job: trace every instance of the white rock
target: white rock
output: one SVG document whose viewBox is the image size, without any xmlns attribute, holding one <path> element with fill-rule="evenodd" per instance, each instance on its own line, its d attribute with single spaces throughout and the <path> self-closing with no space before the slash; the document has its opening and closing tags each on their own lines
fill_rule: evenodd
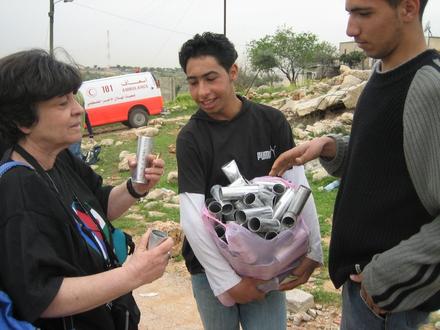
<svg viewBox="0 0 440 330">
<path fill-rule="evenodd" d="M 126 217 L 137 220 L 144 220 L 145 218 L 144 216 L 139 214 L 133 213 L 129 214 L 127 214 Z"/>
<path fill-rule="evenodd" d="M 296 139 L 304 140 L 308 138 L 309 136 L 308 132 L 305 131 L 299 128 L 294 128 L 293 130 L 293 134 Z"/>
<path fill-rule="evenodd" d="M 361 82 L 361 83 L 348 89 L 346 96 L 342 99 L 342 101 L 347 109 L 351 109 L 355 108 L 360 95 L 364 88 L 367 82 Z"/>
<path fill-rule="evenodd" d="M 145 202 L 144 207 L 147 209 L 153 209 L 159 206 L 160 204 L 160 202 L 158 201 L 151 201 L 146 203 Z"/>
<path fill-rule="evenodd" d="M 176 194 L 174 191 L 164 188 L 159 188 L 151 191 L 146 197 L 147 200 L 160 200 L 169 202 Z"/>
<path fill-rule="evenodd" d="M 159 201 L 157 200 L 162 200 L 166 194 L 166 192 L 162 189 L 158 188 L 160 189 L 155 189 L 149 192 L 147 196 L 146 197 L 147 200 L 154 200 Z"/>
<path fill-rule="evenodd" d="M 98 143 L 102 146 L 110 146 L 114 144 L 114 140 L 112 139 L 104 139 L 102 140 Z"/>
<path fill-rule="evenodd" d="M 308 322 L 314 319 L 311 316 L 305 312 L 301 312 L 301 316 L 303 320 L 303 321 Z"/>
<path fill-rule="evenodd" d="M 165 216 L 166 214 L 161 212 L 155 211 L 149 211 L 148 214 L 149 217 L 158 217 L 160 218 Z"/>
<path fill-rule="evenodd" d="M 178 195 L 171 197 L 170 202 L 174 204 L 180 204 L 180 199 Z"/>
<path fill-rule="evenodd" d="M 122 151 L 121 151 L 119 155 L 119 159 L 120 161 L 127 157 L 129 155 L 135 155 L 135 154 L 128 152 L 130 151 L 124 150 Z"/>
<path fill-rule="evenodd" d="M 159 134 L 159 129 L 154 127 L 144 127 L 136 129 L 136 135 L 141 136 L 146 136 L 153 137 Z"/>
<path fill-rule="evenodd" d="M 129 171 L 128 158 L 125 158 L 118 164 L 118 168 L 119 172 L 124 172 Z"/>
<path fill-rule="evenodd" d="M 330 176 L 327 171 L 323 168 L 319 168 L 313 172 L 312 179 L 313 182 L 319 181 L 325 178 Z"/>
<path fill-rule="evenodd" d="M 287 307 L 289 311 L 296 313 L 300 312 L 304 312 L 311 308 L 313 308 L 314 304 L 314 300 L 313 295 L 302 290 L 298 289 L 294 289 L 286 292 L 286 297 Z"/>
<path fill-rule="evenodd" d="M 178 177 L 178 172 L 176 171 L 172 171 L 168 173 L 167 180 L 168 183 L 177 183 Z"/>
<path fill-rule="evenodd" d="M 349 67 L 345 65 L 340 65 L 340 69 L 339 70 L 341 74 L 347 73 L 351 71 L 350 67 Z"/>
<path fill-rule="evenodd" d="M 302 318 L 298 316 L 294 315 L 292 321 L 293 325 L 297 326 L 301 325 L 302 321 Z"/>
<path fill-rule="evenodd" d="M 352 75 L 348 75 L 346 76 L 345 76 L 343 81 L 340 87 L 341 89 L 345 88 L 345 89 L 349 87 L 358 85 L 363 82 L 362 81 L 362 80 Z"/>
<path fill-rule="evenodd" d="M 317 314 L 317 311 L 314 309 L 310 309 L 306 312 L 313 318 L 316 318 Z"/>
<path fill-rule="evenodd" d="M 163 206 L 164 208 L 171 209 L 178 209 L 181 207 L 177 204 L 169 203 L 164 203 Z"/>
<path fill-rule="evenodd" d="M 339 115 L 338 119 L 341 123 L 351 125 L 353 120 L 353 113 L 349 112 L 344 112 L 340 117 Z"/>
<path fill-rule="evenodd" d="M 307 115 L 315 111 L 319 110 L 320 106 L 324 99 L 324 96 L 320 96 L 309 100 L 303 100 L 299 102 L 296 103 L 294 108 L 292 110 L 297 113 L 300 117 Z"/>
</svg>

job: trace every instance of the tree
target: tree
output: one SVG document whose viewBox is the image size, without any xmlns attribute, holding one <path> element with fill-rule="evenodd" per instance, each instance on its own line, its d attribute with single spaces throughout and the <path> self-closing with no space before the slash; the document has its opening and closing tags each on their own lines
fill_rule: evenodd
<svg viewBox="0 0 440 330">
<path fill-rule="evenodd" d="M 322 76 L 326 76 L 328 72 L 334 65 L 334 61 L 338 58 L 336 54 L 338 52 L 337 51 L 336 47 L 329 43 L 325 41 L 323 41 L 317 45 L 314 61 L 321 66 L 322 72 Z"/>
<path fill-rule="evenodd" d="M 364 52 L 360 51 L 353 51 L 351 52 L 342 54 L 339 58 L 339 59 L 342 63 L 346 64 L 351 68 L 363 62 L 366 58 L 366 56 Z"/>
<path fill-rule="evenodd" d="M 311 66 L 316 62 L 316 55 L 322 45 L 319 42 L 317 36 L 312 33 L 295 33 L 291 28 L 285 27 L 277 29 L 276 33 L 271 36 L 266 36 L 261 39 L 253 41 L 248 46 L 252 64 L 255 69 L 266 71 L 275 68 L 279 69 L 286 77 L 290 83 L 295 83 L 299 74 Z"/>
<path fill-rule="evenodd" d="M 271 85 L 273 85 L 275 75 L 274 74 L 273 69 L 278 66 L 277 60 L 274 55 L 274 51 L 272 43 L 271 44 L 270 40 L 267 36 L 259 40 L 254 41 L 250 42 L 249 55 L 252 68 L 256 71 L 255 75 L 251 82 L 249 87 L 253 85 L 259 74 L 261 72 L 265 73 L 266 77 L 270 82 Z"/>
</svg>

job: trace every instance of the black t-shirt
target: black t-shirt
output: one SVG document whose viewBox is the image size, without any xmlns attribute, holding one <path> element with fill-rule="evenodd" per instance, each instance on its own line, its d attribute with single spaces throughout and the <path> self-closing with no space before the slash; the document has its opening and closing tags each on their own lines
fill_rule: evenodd
<svg viewBox="0 0 440 330">
<path fill-rule="evenodd" d="M 83 239 L 76 226 L 72 216 L 60 201 L 60 197 L 73 206 L 73 195 L 78 196 L 83 204 L 87 205 L 104 218 L 107 211 L 108 197 L 112 187 L 102 187 L 102 179 L 89 167 L 65 150 L 58 156 L 53 169 L 47 172 L 57 188 L 58 192 L 51 186 L 52 182 L 43 178 L 31 169 L 21 166 L 9 170 L 0 180 L 0 240 L 0 259 L 2 263 L 0 276 L 1 286 L 12 299 L 16 318 L 31 322 L 42 329 L 62 329 L 62 318 L 40 319 L 40 315 L 49 305 L 57 293 L 64 277 L 75 277 L 95 274 L 105 270 L 105 263 L 103 257 Z M 73 316 L 75 329 L 115 329 L 109 310 L 106 306 L 101 306 L 89 311 Z"/>
<path fill-rule="evenodd" d="M 0 138 L 0 160 L 3 156 L 3 154 L 8 148 L 8 147 L 5 142 L 3 142 Z"/>
<path fill-rule="evenodd" d="M 231 160 L 235 160 L 242 175 L 247 179 L 268 175 L 275 159 L 282 153 L 294 146 L 292 132 L 289 124 L 281 112 L 271 107 L 252 102 L 240 96 L 242 103 L 241 111 L 231 121 L 222 121 L 214 120 L 201 110 L 197 111 L 178 135 L 176 155 L 178 163 L 179 180 L 179 193 L 197 193 L 210 197 L 210 188 L 216 184 L 226 186 L 231 184 L 220 168 Z M 203 272 L 203 268 L 195 257 L 191 248 L 185 239 L 183 246 L 183 254 L 188 270 L 193 274 Z"/>
</svg>

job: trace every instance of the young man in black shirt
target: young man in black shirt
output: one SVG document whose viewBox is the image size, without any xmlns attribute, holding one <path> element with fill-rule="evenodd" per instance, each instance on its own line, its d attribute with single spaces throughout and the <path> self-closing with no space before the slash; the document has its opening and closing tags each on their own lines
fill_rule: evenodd
<svg viewBox="0 0 440 330">
<path fill-rule="evenodd" d="M 240 323 L 243 329 L 280 330 L 286 328 L 285 294 L 280 291 L 273 291 L 265 295 L 256 287 L 263 281 L 239 276 L 222 256 L 204 227 L 201 212 L 205 199 L 209 197 L 211 187 L 216 184 L 225 186 L 230 184 L 220 168 L 231 160 L 235 160 L 243 176 L 248 179 L 268 175 L 276 156 L 294 146 L 291 128 L 281 112 L 273 108 L 252 102 L 235 94 L 233 83 L 237 79 L 238 68 L 235 62 L 237 54 L 231 42 L 222 34 L 204 33 L 189 40 L 183 45 L 179 54 L 180 63 L 186 74 L 190 92 L 199 108 L 179 134 L 177 141 L 177 156 L 179 175 L 179 188 L 181 208 L 181 222 L 186 238 L 183 248 L 183 253 L 187 267 L 191 274 L 193 290 L 205 329 L 239 329 Z M 315 268 L 322 262 L 322 255 L 319 230 L 314 203 L 311 199 L 304 209 L 310 230 L 310 252 L 294 272 L 299 278 L 295 283 L 290 283 L 290 287 L 306 282 Z M 295 183 L 308 185 L 302 165 L 291 171 L 286 177 Z M 226 307 L 219 302 L 233 301 L 232 306 Z"/>
</svg>

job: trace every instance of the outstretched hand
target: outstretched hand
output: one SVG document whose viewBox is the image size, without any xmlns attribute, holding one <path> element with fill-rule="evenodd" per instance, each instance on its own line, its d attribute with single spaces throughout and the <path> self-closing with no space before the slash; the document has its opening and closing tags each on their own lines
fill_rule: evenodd
<svg viewBox="0 0 440 330">
<path fill-rule="evenodd" d="M 303 165 L 309 161 L 317 158 L 321 156 L 330 157 L 334 157 L 336 153 L 336 144 L 334 139 L 329 137 L 320 137 L 303 143 L 281 154 L 275 161 L 269 174 L 272 176 L 282 176 L 286 170 L 290 169 L 293 166 Z"/>
</svg>

